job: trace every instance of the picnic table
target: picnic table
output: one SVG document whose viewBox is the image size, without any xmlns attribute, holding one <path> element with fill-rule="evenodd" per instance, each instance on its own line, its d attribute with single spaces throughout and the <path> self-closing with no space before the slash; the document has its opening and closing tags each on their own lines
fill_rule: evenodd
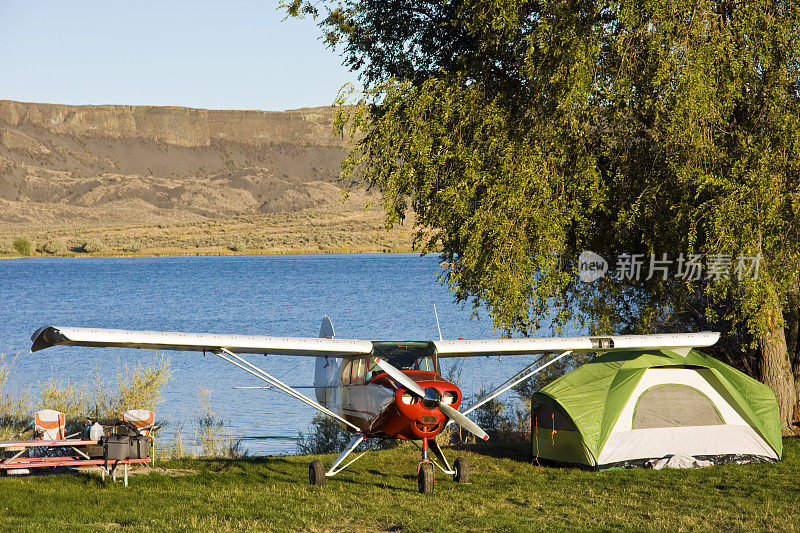
<svg viewBox="0 0 800 533">
<path fill-rule="evenodd" d="M 0 471 L 27 470 L 33 468 L 60 467 L 100 466 L 102 479 L 108 472 L 116 482 L 116 467 L 122 464 L 124 472 L 124 485 L 128 487 L 128 464 L 145 463 L 151 462 L 151 458 L 133 458 L 117 460 L 107 460 L 103 458 L 91 457 L 87 452 L 87 446 L 100 446 L 100 441 L 94 440 L 66 439 L 62 440 L 36 440 L 14 441 L 0 441 L 0 451 L 10 452 L 14 455 L 0 459 Z M 22 457 L 29 448 L 55 448 L 64 449 L 69 448 L 67 456 Z"/>
</svg>

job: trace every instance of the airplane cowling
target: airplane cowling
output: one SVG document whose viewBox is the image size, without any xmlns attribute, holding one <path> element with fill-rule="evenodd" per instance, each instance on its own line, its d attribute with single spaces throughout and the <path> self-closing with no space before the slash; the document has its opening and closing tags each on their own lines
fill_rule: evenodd
<svg viewBox="0 0 800 533">
<path fill-rule="evenodd" d="M 443 430 L 447 422 L 447 418 L 438 407 L 427 407 L 420 399 L 411 405 L 403 402 L 402 397 L 407 391 L 403 388 L 398 388 L 394 394 L 394 406 L 396 413 L 392 420 L 385 420 L 383 429 L 388 433 L 394 433 L 394 435 L 412 439 L 433 438 Z M 460 388 L 446 381 L 418 381 L 423 388 L 432 388 L 437 390 L 440 396 L 447 392 L 456 394 L 455 401 L 450 405 L 454 408 L 458 408 L 462 398 Z"/>
</svg>

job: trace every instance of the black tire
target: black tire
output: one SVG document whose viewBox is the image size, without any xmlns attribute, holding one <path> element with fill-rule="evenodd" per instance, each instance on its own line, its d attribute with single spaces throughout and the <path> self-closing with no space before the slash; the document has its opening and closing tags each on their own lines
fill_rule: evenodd
<svg viewBox="0 0 800 533">
<path fill-rule="evenodd" d="M 325 468 L 323 464 L 320 460 L 315 460 L 310 463 L 309 468 L 309 480 L 312 485 L 321 487 L 325 485 L 326 481 Z"/>
<path fill-rule="evenodd" d="M 418 489 L 420 493 L 426 494 L 430 494 L 434 492 L 435 475 L 433 463 L 425 462 L 420 465 L 418 473 Z"/>
<path fill-rule="evenodd" d="M 455 472 L 453 476 L 454 481 L 458 483 L 470 483 L 471 467 L 468 461 L 463 457 L 459 457 L 455 460 L 454 467 Z"/>
</svg>

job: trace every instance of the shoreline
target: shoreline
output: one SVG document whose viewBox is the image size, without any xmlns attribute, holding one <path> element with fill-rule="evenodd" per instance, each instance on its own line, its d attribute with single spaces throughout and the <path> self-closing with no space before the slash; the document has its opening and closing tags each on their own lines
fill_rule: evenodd
<svg viewBox="0 0 800 533">
<path fill-rule="evenodd" d="M 421 252 L 410 247 L 397 247 L 391 250 L 383 249 L 344 249 L 310 250 L 306 248 L 275 250 L 243 250 L 239 252 L 228 251 L 210 252 L 191 252 L 139 253 L 129 252 L 93 253 L 72 252 L 58 254 L 38 253 L 27 255 L 16 255 L 0 254 L 0 261 L 7 260 L 30 259 L 86 259 L 128 257 L 220 257 L 225 256 L 238 257 L 264 255 L 352 255 L 423 254 Z"/>
<path fill-rule="evenodd" d="M 171 257 L 210 257 L 233 256 L 274 256 L 297 255 L 374 255 L 411 254 L 422 253 L 411 248 L 405 249 L 401 248 L 390 250 L 324 250 L 312 251 L 303 249 L 279 251 L 250 251 L 246 250 L 242 252 L 214 253 L 215 252 L 203 253 L 198 252 L 192 253 L 114 253 L 109 254 L 103 253 L 92 254 L 84 253 L 50 254 L 34 254 L 26 256 L 20 255 L 0 255 L 0 260 L 51 259 L 73 258 L 78 259 L 107 258 L 120 258 L 135 257 L 148 258 Z"/>
<path fill-rule="evenodd" d="M 152 220 L 135 220 L 110 217 L 93 221 L 0 223 L 0 259 L 60 257 L 218 256 L 223 255 L 300 255 L 321 254 L 414 253 L 414 235 L 417 230 L 412 217 L 403 224 L 387 229 L 384 211 L 373 208 L 302 211 L 287 213 L 239 215 L 231 217 L 187 220 L 178 213 Z"/>
</svg>

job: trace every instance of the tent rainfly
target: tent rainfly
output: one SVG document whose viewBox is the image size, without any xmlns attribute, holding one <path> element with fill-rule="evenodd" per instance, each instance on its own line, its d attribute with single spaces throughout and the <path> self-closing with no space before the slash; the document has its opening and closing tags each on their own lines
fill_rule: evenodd
<svg viewBox="0 0 800 533">
<path fill-rule="evenodd" d="M 770 388 L 720 361 L 694 350 L 683 356 L 669 350 L 634 350 L 602 354 L 544 387 L 532 397 L 532 455 L 537 459 L 598 469 L 619 466 L 643 466 L 647 460 L 675 454 L 687 455 L 716 462 L 773 462 L 780 459 L 782 451 L 777 399 Z"/>
</svg>

